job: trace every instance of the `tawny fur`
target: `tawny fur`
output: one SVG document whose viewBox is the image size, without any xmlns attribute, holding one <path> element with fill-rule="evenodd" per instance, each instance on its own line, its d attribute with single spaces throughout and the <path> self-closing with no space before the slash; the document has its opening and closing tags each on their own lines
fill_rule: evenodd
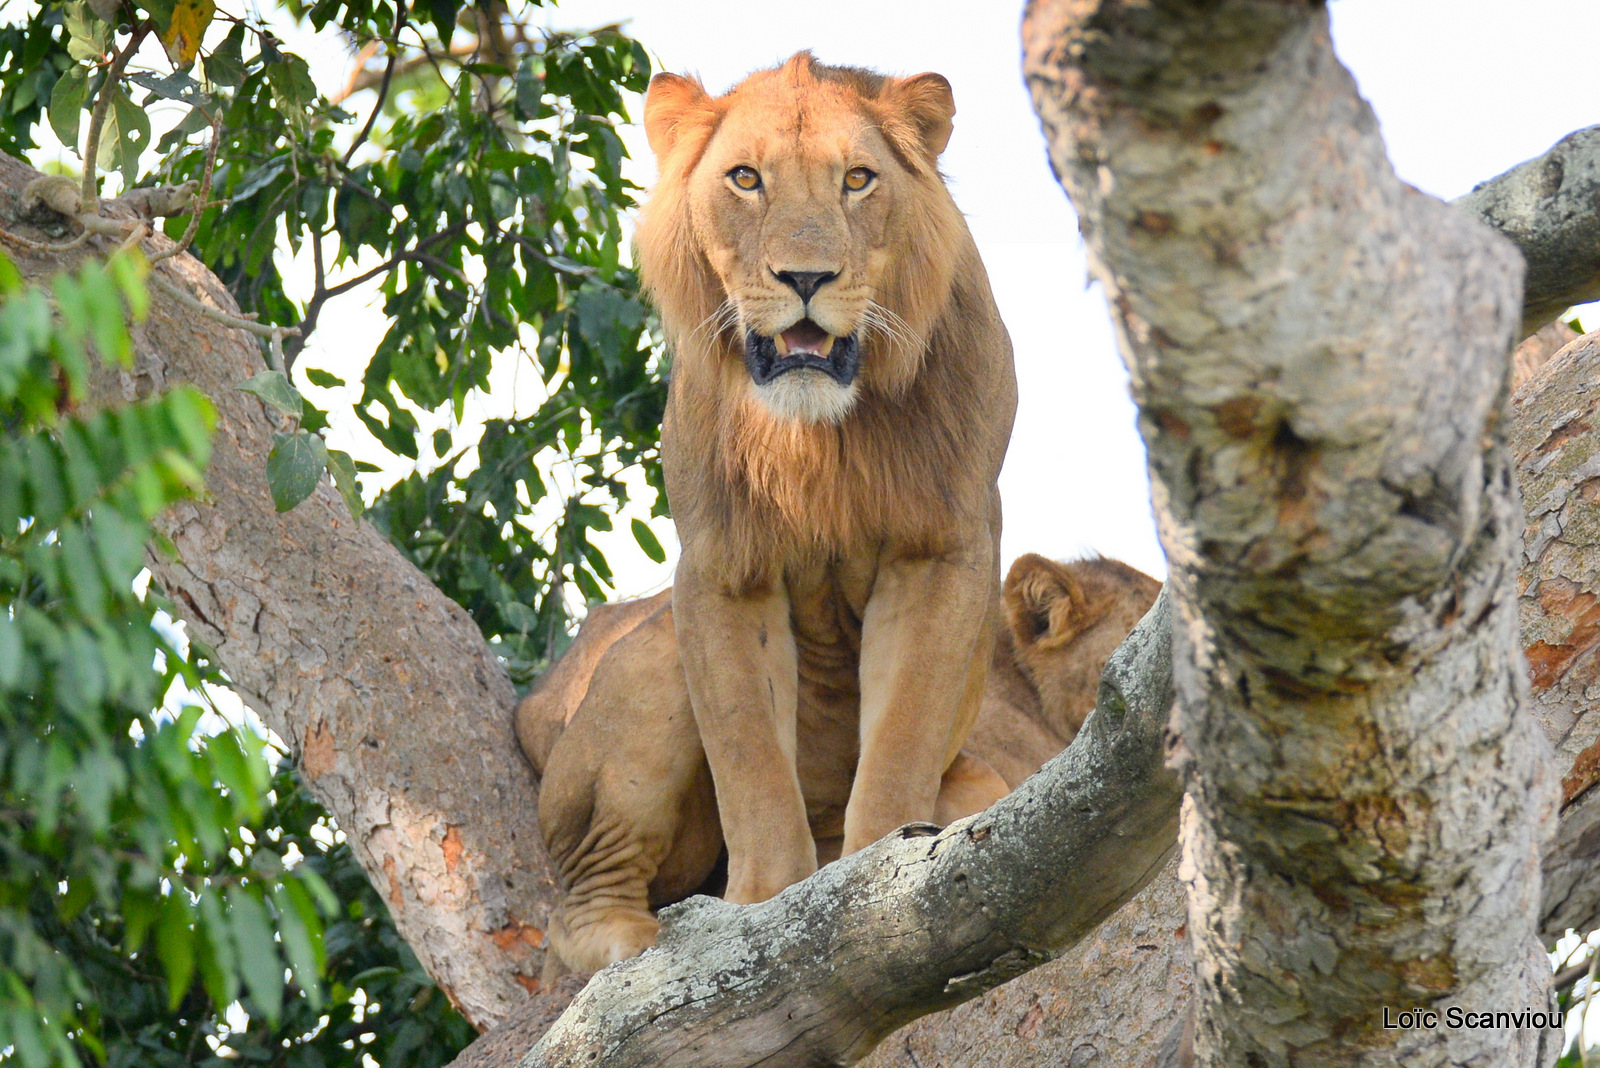
<svg viewBox="0 0 1600 1068">
<path fill-rule="evenodd" d="M 671 590 L 649 598 L 596 608 L 566 654 L 517 708 L 517 729 L 526 753 L 542 777 L 540 824 L 569 894 L 552 923 L 549 973 L 589 971 L 642 951 L 655 940 L 654 910 L 706 887 L 722 843 L 710 777 L 693 723 L 671 616 Z M 1012 789 L 1070 742 L 1094 703 L 1099 675 L 1112 651 L 1154 601 L 1161 584 L 1118 561 L 1096 559 L 1060 564 L 1029 553 L 1015 562 L 1005 582 L 1005 622 L 995 621 L 994 654 L 978 717 L 962 751 L 941 784 L 939 819 L 944 822 L 977 808 L 970 791 L 985 799 L 995 773 Z M 837 856 L 841 844 L 836 826 L 813 827 L 822 861 Z"/>
<path fill-rule="evenodd" d="M 903 79 L 823 65 L 802 52 L 775 70 L 759 72 L 718 98 L 681 76 L 657 75 L 646 102 L 645 124 L 661 173 L 636 232 L 641 279 L 661 313 L 675 361 L 663 433 L 663 468 L 683 550 L 672 605 L 688 692 L 717 792 L 729 858 L 728 899 L 758 901 L 816 870 L 815 831 L 826 828 L 850 852 L 905 822 L 931 819 L 980 704 L 998 604 L 999 473 L 1016 404 L 1010 346 L 972 239 L 937 170 L 955 112 L 947 81 L 931 73 Z M 861 361 L 848 398 L 807 390 L 837 388 L 826 375 L 787 383 L 783 410 L 811 416 L 788 419 L 763 399 L 744 363 L 746 336 L 776 338 L 808 321 L 831 338 L 857 338 Z M 807 296 L 784 278 L 814 272 L 826 282 Z M 842 184 L 859 167 L 875 177 L 861 189 Z M 740 169 L 760 173 L 760 185 L 735 185 Z M 983 791 L 970 782 L 964 796 L 976 804 Z"/>
</svg>

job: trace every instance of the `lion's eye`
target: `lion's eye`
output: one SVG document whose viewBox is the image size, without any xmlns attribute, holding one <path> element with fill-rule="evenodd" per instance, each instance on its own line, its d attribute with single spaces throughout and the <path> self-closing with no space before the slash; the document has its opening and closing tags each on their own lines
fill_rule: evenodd
<svg viewBox="0 0 1600 1068">
<path fill-rule="evenodd" d="M 859 192 L 865 190 L 876 178 L 875 172 L 863 167 L 859 167 L 849 170 L 844 177 L 844 185 L 847 190 L 853 192 Z"/>
<path fill-rule="evenodd" d="M 738 166 L 727 172 L 727 176 L 740 190 L 751 191 L 758 189 L 761 184 L 760 176 L 754 168 L 747 166 Z"/>
</svg>

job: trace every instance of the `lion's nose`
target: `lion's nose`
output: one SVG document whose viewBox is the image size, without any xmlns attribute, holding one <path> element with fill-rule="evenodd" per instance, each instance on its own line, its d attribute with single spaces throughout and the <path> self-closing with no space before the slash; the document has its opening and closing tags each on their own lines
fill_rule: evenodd
<svg viewBox="0 0 1600 1068">
<path fill-rule="evenodd" d="M 838 276 L 837 272 L 814 272 L 774 271 L 775 276 L 781 281 L 795 290 L 803 302 L 808 302 L 820 287 Z"/>
</svg>

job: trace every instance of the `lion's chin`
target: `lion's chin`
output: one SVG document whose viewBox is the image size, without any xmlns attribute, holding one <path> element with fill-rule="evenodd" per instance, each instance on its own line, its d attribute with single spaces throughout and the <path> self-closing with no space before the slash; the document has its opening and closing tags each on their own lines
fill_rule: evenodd
<svg viewBox="0 0 1600 1068">
<path fill-rule="evenodd" d="M 857 384 L 840 385 L 832 376 L 816 370 L 802 369 L 783 374 L 763 384 L 752 383 L 755 396 L 770 414 L 778 418 L 813 424 L 836 424 L 843 420 L 854 404 L 857 394 Z"/>
</svg>

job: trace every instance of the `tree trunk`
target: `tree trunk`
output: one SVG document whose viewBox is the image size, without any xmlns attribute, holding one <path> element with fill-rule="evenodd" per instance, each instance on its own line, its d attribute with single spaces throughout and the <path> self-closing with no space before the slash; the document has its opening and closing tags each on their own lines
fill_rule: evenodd
<svg viewBox="0 0 1600 1068">
<path fill-rule="evenodd" d="M 1371 114 L 1333 54 L 1324 5 L 1304 0 L 1034 0 L 1026 68 L 1059 177 L 1076 205 L 1096 276 L 1105 286 L 1139 407 L 1174 602 L 1175 756 L 1186 785 L 1182 862 L 1197 972 L 1195 1050 L 1199 1064 L 1542 1064 L 1562 1040 L 1559 1029 L 1386 1029 L 1384 1009 L 1544 1010 L 1550 972 L 1537 936 L 1540 849 L 1555 809 L 1550 751 L 1531 716 L 1517 634 L 1515 553 L 1522 523 L 1504 437 L 1509 351 L 1521 321 L 1522 260 L 1500 235 L 1394 178 Z"/>
<path fill-rule="evenodd" d="M 1519 589 L 1522 635 L 1531 675 L 1534 714 L 1557 749 L 1562 777 L 1562 811 L 1557 836 L 1544 860 L 1542 932 L 1551 941 L 1570 927 L 1586 932 L 1600 924 L 1600 756 L 1600 568 L 1600 433 L 1600 331 L 1569 344 L 1516 395 L 1511 437 L 1527 515 Z"/>
</svg>

